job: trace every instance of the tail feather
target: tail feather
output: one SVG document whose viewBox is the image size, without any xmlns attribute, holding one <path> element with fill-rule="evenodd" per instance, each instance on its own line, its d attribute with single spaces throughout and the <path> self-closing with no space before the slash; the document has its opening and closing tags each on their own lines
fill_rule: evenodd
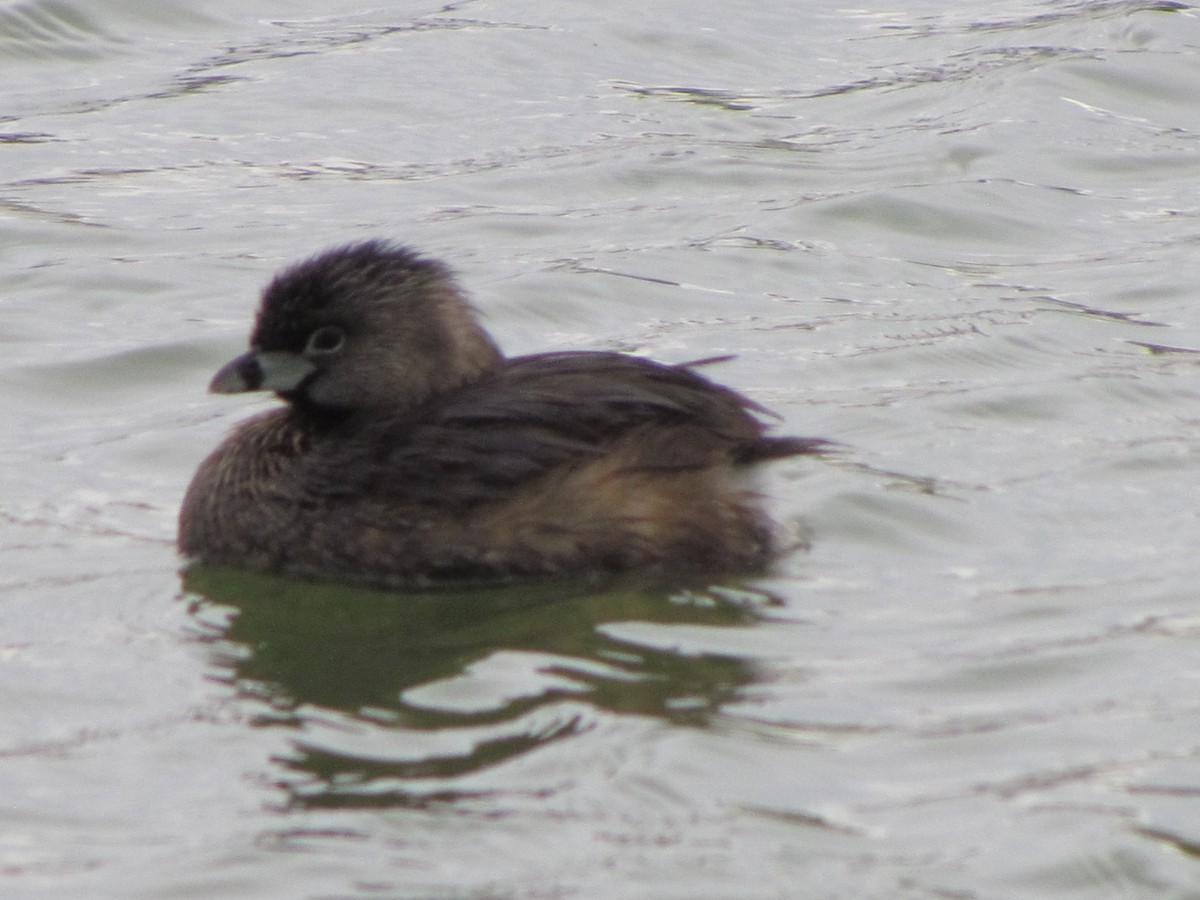
<svg viewBox="0 0 1200 900">
<path fill-rule="evenodd" d="M 754 442 L 741 445 L 735 454 L 735 462 L 740 465 L 750 465 L 767 461 L 801 455 L 813 455 L 831 452 L 836 446 L 834 442 L 817 438 L 791 437 L 776 437 L 764 436 Z"/>
</svg>

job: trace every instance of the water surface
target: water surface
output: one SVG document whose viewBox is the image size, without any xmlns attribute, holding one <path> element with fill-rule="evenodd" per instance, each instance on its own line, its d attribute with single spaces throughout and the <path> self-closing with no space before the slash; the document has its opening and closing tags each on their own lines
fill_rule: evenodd
<svg viewBox="0 0 1200 900">
<path fill-rule="evenodd" d="M 252 3 L 27 0 L 0 4 L 0 343 L 0 692 L 0 893 L 7 897 L 829 897 L 1200 897 L 1198 507 L 1200 28 L 1195 11 L 1177 2 L 1044 0 L 844 7 L 794 2 L 566 5 L 540 2 Z M 717 374 L 780 413 L 780 430 L 840 440 L 839 456 L 776 464 L 763 486 L 799 546 L 765 579 L 683 587 L 565 584 L 402 598 L 207 571 L 180 578 L 172 544 L 178 500 L 196 464 L 234 422 L 270 402 L 205 396 L 210 372 L 243 346 L 258 289 L 278 266 L 330 244 L 370 236 L 397 237 L 451 261 L 506 349 L 613 348 L 674 361 L 737 353 Z"/>
</svg>

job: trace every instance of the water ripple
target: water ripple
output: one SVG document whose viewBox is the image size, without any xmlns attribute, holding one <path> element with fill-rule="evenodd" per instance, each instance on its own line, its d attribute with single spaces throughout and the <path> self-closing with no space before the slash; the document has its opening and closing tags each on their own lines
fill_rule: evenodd
<svg viewBox="0 0 1200 900">
<path fill-rule="evenodd" d="M 93 60 L 120 52 L 129 41 L 109 30 L 76 5 L 54 0 L 32 0 L 9 7 L 0 7 L 0 58 L 17 59 L 36 59 Z"/>
</svg>

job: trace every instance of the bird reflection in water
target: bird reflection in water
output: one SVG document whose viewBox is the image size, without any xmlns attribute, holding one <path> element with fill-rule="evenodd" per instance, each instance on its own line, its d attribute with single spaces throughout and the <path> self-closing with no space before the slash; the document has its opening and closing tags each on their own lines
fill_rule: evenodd
<svg viewBox="0 0 1200 900">
<path fill-rule="evenodd" d="M 276 760 L 283 770 L 278 780 L 292 807 L 389 807 L 445 803 L 497 790 L 495 767 L 591 730 L 611 717 L 651 717 L 684 726 L 700 726 L 756 677 L 753 662 L 738 657 L 683 650 L 662 625 L 725 627 L 750 625 L 771 601 L 768 595 L 742 589 L 667 590 L 651 584 L 626 581 L 603 584 L 564 581 L 433 593 L 399 594 L 196 566 L 185 571 L 184 583 L 202 639 L 211 646 L 214 679 L 231 685 L 254 708 L 253 724 L 296 729 L 291 750 Z M 633 639 L 619 623 L 647 624 L 646 640 Z"/>
</svg>

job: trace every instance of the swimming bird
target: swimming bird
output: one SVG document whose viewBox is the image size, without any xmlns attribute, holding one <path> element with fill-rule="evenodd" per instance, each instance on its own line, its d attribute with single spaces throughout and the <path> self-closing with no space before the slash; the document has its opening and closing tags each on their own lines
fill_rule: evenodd
<svg viewBox="0 0 1200 900">
<path fill-rule="evenodd" d="M 230 361 L 211 379 L 211 392 L 273 391 L 285 404 L 242 422 L 198 468 L 181 507 L 177 548 L 191 560 L 254 571 L 384 587 L 407 588 L 561 575 L 654 571 L 669 574 L 754 572 L 763 568 L 772 556 L 772 525 L 740 474 L 760 462 L 821 451 L 823 440 L 768 435 L 758 403 L 697 373 L 704 361 L 673 366 L 614 352 L 565 351 L 506 358 L 480 323 L 447 266 L 399 244 L 372 239 L 326 251 L 281 271 L 264 290 L 247 352 Z"/>
</svg>

